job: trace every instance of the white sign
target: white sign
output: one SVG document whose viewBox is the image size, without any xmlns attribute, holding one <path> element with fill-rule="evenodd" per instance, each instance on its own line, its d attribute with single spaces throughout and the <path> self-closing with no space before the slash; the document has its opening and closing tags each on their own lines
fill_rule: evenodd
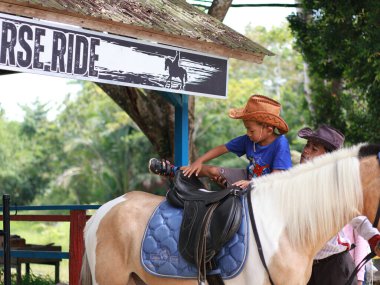
<svg viewBox="0 0 380 285">
<path fill-rule="evenodd" d="M 201 54 L 193 51 L 161 45 L 114 35 L 54 24 L 50 22 L 33 20 L 26 18 L 12 16 L 0 13 L 0 24 L 1 28 L 0 39 L 0 69 L 43 74 L 120 85 L 136 87 L 185 94 L 225 98 L 227 94 L 227 78 L 228 60 L 224 58 Z"/>
</svg>

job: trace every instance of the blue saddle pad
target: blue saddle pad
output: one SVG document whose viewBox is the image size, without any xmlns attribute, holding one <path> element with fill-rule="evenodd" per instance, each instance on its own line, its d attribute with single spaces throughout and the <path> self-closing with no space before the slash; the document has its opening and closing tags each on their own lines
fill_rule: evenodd
<svg viewBox="0 0 380 285">
<path fill-rule="evenodd" d="M 184 278 L 197 278 L 198 272 L 195 266 L 187 262 L 180 254 L 178 250 L 179 235 L 183 212 L 183 209 L 173 207 L 165 199 L 156 209 L 152 215 L 145 231 L 141 249 L 141 261 L 143 266 L 146 271 L 152 274 L 163 277 Z M 243 214 L 241 226 L 238 231 L 224 246 L 216 258 L 217 263 L 221 272 L 222 278 L 227 279 L 232 278 L 238 274 L 243 267 L 246 257 L 248 249 L 248 233 L 246 209 L 247 208 L 246 197 L 242 198 L 243 206 Z"/>
</svg>

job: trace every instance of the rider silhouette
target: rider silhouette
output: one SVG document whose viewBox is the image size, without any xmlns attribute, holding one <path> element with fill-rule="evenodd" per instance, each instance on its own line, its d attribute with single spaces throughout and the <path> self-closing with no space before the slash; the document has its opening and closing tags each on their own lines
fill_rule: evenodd
<svg viewBox="0 0 380 285">
<path fill-rule="evenodd" d="M 178 51 L 176 51 L 176 55 L 173 61 L 173 62 L 172 66 L 175 67 L 179 67 L 180 52 Z"/>
</svg>

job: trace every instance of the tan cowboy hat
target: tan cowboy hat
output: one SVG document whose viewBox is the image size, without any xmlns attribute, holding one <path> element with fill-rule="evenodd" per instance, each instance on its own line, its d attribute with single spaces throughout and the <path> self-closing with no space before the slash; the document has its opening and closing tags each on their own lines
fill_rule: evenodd
<svg viewBox="0 0 380 285">
<path fill-rule="evenodd" d="M 281 134 L 287 133 L 289 129 L 286 123 L 280 116 L 281 104 L 274 100 L 265 96 L 259 95 L 252 95 L 248 100 L 247 105 L 243 108 L 237 108 L 229 110 L 229 117 L 235 119 L 250 120 L 254 120 L 261 123 L 264 123 L 277 128 Z"/>
</svg>

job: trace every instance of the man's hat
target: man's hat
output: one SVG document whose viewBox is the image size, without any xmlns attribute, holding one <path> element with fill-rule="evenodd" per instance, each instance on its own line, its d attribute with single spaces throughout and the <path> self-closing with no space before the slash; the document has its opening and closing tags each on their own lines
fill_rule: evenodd
<svg viewBox="0 0 380 285">
<path fill-rule="evenodd" d="M 298 136 L 305 139 L 314 141 L 319 143 L 323 145 L 327 150 L 332 151 L 338 149 L 342 147 L 345 139 L 345 136 L 338 130 L 330 126 L 326 125 L 321 125 L 318 129 L 314 131 L 311 129 L 307 127 L 302 129 L 298 132 Z"/>
<path fill-rule="evenodd" d="M 229 117 L 235 119 L 250 120 L 254 120 L 260 123 L 264 123 L 272 126 L 277 128 L 281 134 L 287 133 L 289 129 L 285 121 L 280 117 L 280 113 L 281 105 L 276 101 L 267 97 L 260 95 L 252 95 L 248 100 L 247 105 L 243 108 L 237 108 L 229 110 Z"/>
</svg>

